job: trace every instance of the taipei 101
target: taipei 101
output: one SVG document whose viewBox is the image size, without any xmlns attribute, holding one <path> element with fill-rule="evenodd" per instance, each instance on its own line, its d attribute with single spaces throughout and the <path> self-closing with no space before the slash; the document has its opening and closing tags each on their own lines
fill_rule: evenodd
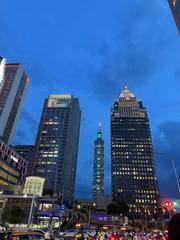
<svg viewBox="0 0 180 240">
<path fill-rule="evenodd" d="M 121 0 L 64 0 L 44 1 L 20 0 L 16 1 L 0 0 L 1 35 L 0 40 L 0 240 L 149 240 L 180 240 L 180 85 L 180 66 L 179 62 L 180 44 L 180 0 L 133 0 L 129 1 Z"/>
</svg>

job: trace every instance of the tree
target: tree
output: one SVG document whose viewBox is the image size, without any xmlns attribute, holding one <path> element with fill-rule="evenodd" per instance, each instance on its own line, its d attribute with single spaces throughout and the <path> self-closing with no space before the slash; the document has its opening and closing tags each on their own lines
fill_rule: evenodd
<svg viewBox="0 0 180 240">
<path fill-rule="evenodd" d="M 113 202 L 107 206 L 107 213 L 110 214 L 114 215 L 118 215 L 122 214 L 123 215 L 127 215 L 129 211 L 129 209 L 128 205 L 124 202 Z"/>
<path fill-rule="evenodd" d="M 26 215 L 23 210 L 19 207 L 13 207 L 9 213 L 9 210 L 6 208 L 5 208 L 2 214 L 2 219 L 4 223 L 7 222 L 13 224 L 17 224 L 24 223 L 24 218 L 25 220 Z"/>
</svg>

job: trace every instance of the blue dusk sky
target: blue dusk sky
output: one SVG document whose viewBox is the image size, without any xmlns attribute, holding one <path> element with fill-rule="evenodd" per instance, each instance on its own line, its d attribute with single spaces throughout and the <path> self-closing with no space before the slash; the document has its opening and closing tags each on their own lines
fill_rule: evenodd
<svg viewBox="0 0 180 240">
<path fill-rule="evenodd" d="M 87 198 L 91 196 L 93 161 L 93 146 L 98 126 L 98 121 L 102 123 L 103 138 L 105 142 L 105 189 L 107 193 L 111 193 L 110 134 L 110 109 L 126 83 L 147 108 L 151 126 L 154 148 L 156 152 L 163 152 L 173 156 L 177 169 L 178 174 L 180 178 L 180 36 L 176 28 L 167 0 L 50 0 L 0 0 L 0 55 L 7 58 L 8 63 L 17 62 L 22 63 L 31 81 L 24 104 L 23 110 L 13 144 L 34 144 L 44 99 L 50 94 L 71 93 L 79 98 L 82 114 L 79 150 L 76 187 L 76 197 L 82 197 Z M 178 198 L 178 191 L 170 157 L 156 155 L 157 171 L 160 185 L 161 197 Z"/>
</svg>

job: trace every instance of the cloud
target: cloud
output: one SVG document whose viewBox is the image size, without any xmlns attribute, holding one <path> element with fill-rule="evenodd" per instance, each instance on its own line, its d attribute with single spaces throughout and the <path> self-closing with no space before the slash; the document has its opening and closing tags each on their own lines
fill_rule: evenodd
<svg viewBox="0 0 180 240">
<path fill-rule="evenodd" d="M 36 133 L 37 133 L 38 123 L 26 109 L 23 109 L 22 113 L 21 118 L 17 126 L 17 130 L 15 134 L 14 141 L 13 139 L 13 144 L 33 144 L 35 139 Z"/>
<path fill-rule="evenodd" d="M 176 121 L 170 121 L 162 123 L 158 127 L 157 138 L 156 142 L 158 150 L 160 150 L 160 148 L 166 149 L 165 153 L 166 152 L 175 157 L 178 157 L 179 153 L 180 155 L 180 150 L 178 144 L 176 144 L 180 142 L 180 122 Z"/>
<path fill-rule="evenodd" d="M 155 134 L 154 141 L 154 145 L 155 157 L 157 164 L 157 170 L 160 182 L 160 185 L 162 196 L 171 197 L 176 197 L 178 196 L 177 189 L 177 184 L 173 168 L 172 161 L 172 157 L 174 161 L 177 169 L 178 171 L 180 168 L 179 157 L 180 159 L 180 150 L 179 146 L 180 138 L 180 122 L 174 121 L 169 121 L 163 123 L 158 126 L 157 133 Z M 159 153 L 163 153 L 164 154 L 159 154 Z"/>
<path fill-rule="evenodd" d="M 38 123 L 27 110 L 24 109 L 22 113 L 22 118 L 23 122 L 24 122 L 28 125 L 29 125 L 30 128 L 36 128 L 38 124 Z"/>
<path fill-rule="evenodd" d="M 24 139 L 28 138 L 27 137 L 26 132 L 20 129 L 17 130 L 19 131 L 17 131 L 13 141 L 16 145 L 16 143 L 20 144 L 24 144 Z"/>
<path fill-rule="evenodd" d="M 126 83 L 132 87 L 136 86 L 141 85 L 148 81 L 150 77 L 156 69 L 156 65 L 152 57 L 145 53 L 140 49 L 133 49 L 133 47 L 129 45 L 129 49 L 132 48 L 131 53 L 124 53 L 125 56 L 123 58 L 121 51 L 118 49 L 110 54 L 109 53 L 111 50 L 110 45 L 108 48 L 103 54 L 101 62 L 101 70 L 91 69 L 89 71 L 89 77 L 92 81 L 91 88 L 94 89 L 94 93 L 102 100 L 112 100 L 112 96 L 114 96 L 120 92 L 123 85 Z"/>
<path fill-rule="evenodd" d="M 166 31 L 164 20 L 166 20 L 166 7 L 162 8 L 156 1 L 145 1 L 147 2 L 136 0 L 138 1 L 133 1 L 133 4 L 124 4 L 123 2 L 120 4 L 121 8 L 115 22 L 116 26 L 113 36 L 113 40 L 109 41 L 107 40 L 103 40 L 97 45 L 92 45 L 92 48 L 88 48 L 94 60 L 94 64 L 91 64 L 87 72 L 87 76 L 91 81 L 91 87 L 98 98 L 102 101 L 112 101 L 112 96 L 116 96 L 121 90 L 122 86 L 126 83 L 132 88 L 136 88 L 148 83 L 149 82 L 154 80 L 153 78 L 157 73 L 162 71 L 169 63 L 167 58 L 162 58 L 173 44 L 173 40 L 171 40 L 171 31 Z"/>
</svg>

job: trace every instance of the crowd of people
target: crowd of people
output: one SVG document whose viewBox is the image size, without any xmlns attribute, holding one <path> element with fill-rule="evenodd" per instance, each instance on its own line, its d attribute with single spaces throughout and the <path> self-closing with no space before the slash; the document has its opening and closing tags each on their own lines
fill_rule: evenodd
<svg viewBox="0 0 180 240">
<path fill-rule="evenodd" d="M 170 221 L 168 227 L 168 231 L 149 231 L 145 232 L 139 231 L 117 231 L 101 230 L 92 230 L 88 229 L 81 231 L 79 231 L 76 235 L 76 239 L 83 240 L 97 240 L 95 239 L 102 240 L 180 240 L 180 213 L 178 213 L 173 216 Z"/>
<path fill-rule="evenodd" d="M 87 231 L 83 231 L 76 234 L 76 239 L 83 240 L 97 240 L 95 239 L 102 240 L 168 240 L 168 234 L 166 231 L 164 232 L 159 231 L 153 232 L 132 231 L 111 231 L 97 230 L 99 231 L 93 230 L 85 230 Z"/>
</svg>

